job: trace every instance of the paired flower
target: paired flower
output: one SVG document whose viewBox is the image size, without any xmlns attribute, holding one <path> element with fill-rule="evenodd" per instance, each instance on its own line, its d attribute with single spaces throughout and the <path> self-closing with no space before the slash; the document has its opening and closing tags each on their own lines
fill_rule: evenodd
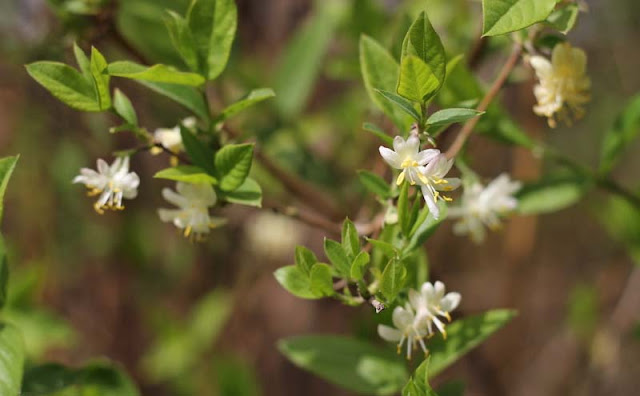
<svg viewBox="0 0 640 396">
<path fill-rule="evenodd" d="M 178 207 L 178 209 L 158 209 L 159 218 L 164 222 L 171 222 L 178 228 L 184 230 L 184 236 L 189 237 L 193 234 L 197 240 L 209 233 L 210 228 L 214 228 L 223 222 L 209 216 L 209 208 L 215 206 L 217 199 L 216 194 L 212 186 L 208 184 L 194 184 L 181 182 L 177 182 L 176 187 L 177 192 L 167 188 L 162 190 L 163 197 L 169 202 Z"/>
<path fill-rule="evenodd" d="M 571 47 L 570 43 L 562 43 L 555 46 L 552 53 L 551 61 L 541 56 L 532 56 L 529 60 L 537 75 L 539 82 L 533 89 L 538 102 L 533 111 L 540 116 L 546 116 L 551 127 L 556 127 L 556 116 L 562 121 L 570 123 L 572 118 L 579 119 L 586 113 L 583 107 L 590 99 L 589 91 L 591 84 L 590 80 L 586 73 L 586 55 L 583 50 Z"/>
<path fill-rule="evenodd" d="M 405 340 L 407 344 L 407 359 L 411 359 L 412 350 L 419 344 L 424 353 L 428 353 L 424 339 L 434 335 L 433 324 L 446 339 L 445 323 L 438 317 L 443 317 L 450 321 L 450 314 L 460 303 L 461 295 L 455 292 L 445 293 L 445 286 L 442 282 L 438 281 L 433 284 L 427 282 L 422 285 L 420 292 L 410 289 L 409 294 L 409 302 L 403 307 L 397 306 L 393 312 L 392 321 L 395 328 L 384 325 L 378 325 L 378 333 L 382 339 L 392 342 L 397 342 L 398 352 L 400 354 Z"/>
<path fill-rule="evenodd" d="M 439 193 L 443 191 L 452 191 L 460 185 L 460 180 L 456 178 L 444 178 L 453 165 L 453 159 L 449 159 L 437 149 L 429 149 L 420 151 L 420 141 L 417 134 L 411 134 L 407 141 L 399 136 L 395 137 L 393 143 L 394 150 L 380 146 L 379 151 L 384 160 L 392 167 L 401 171 L 396 181 L 398 185 L 402 184 L 406 178 L 411 185 L 419 185 L 427 205 L 435 218 L 439 217 L 438 199 L 452 201 L 447 197 Z"/>
<path fill-rule="evenodd" d="M 176 154 L 184 150 L 184 148 L 180 131 L 180 124 L 172 128 L 160 128 L 156 129 L 153 135 L 153 141 L 156 143 L 161 145 L 170 151 Z M 196 125 L 197 120 L 193 117 L 188 117 L 181 121 L 181 125 L 189 129 L 193 129 Z M 152 154 L 159 154 L 162 150 L 156 147 L 151 150 Z"/>
<path fill-rule="evenodd" d="M 456 234 L 461 235 L 465 235 L 469 234 L 474 242 L 481 243 L 485 237 L 485 226 L 493 230 L 499 228 L 501 224 L 500 217 L 512 211 L 517 207 L 518 201 L 513 195 L 521 188 L 521 183 L 517 181 L 512 181 L 507 174 L 502 174 L 492 181 L 485 187 L 481 184 L 476 182 L 465 188 L 462 197 L 460 206 L 451 208 L 449 212 L 449 216 L 460 218 L 460 221 L 455 224 L 453 229 Z"/>
<path fill-rule="evenodd" d="M 122 204 L 122 199 L 134 199 L 137 195 L 137 191 L 140 181 L 139 176 L 134 172 L 129 172 L 129 157 L 117 157 L 111 166 L 101 159 L 97 159 L 97 171 L 87 168 L 82 168 L 79 175 L 73 179 L 73 183 L 83 183 L 89 190 L 89 196 L 100 195 L 94 206 L 95 210 L 99 213 L 103 215 L 104 209 L 121 210 L 125 208 Z"/>
</svg>

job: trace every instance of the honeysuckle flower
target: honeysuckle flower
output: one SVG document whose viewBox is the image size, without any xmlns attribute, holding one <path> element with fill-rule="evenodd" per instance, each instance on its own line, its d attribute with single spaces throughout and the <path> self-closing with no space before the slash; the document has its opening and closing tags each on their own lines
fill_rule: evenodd
<svg viewBox="0 0 640 396">
<path fill-rule="evenodd" d="M 153 141 L 156 143 L 161 145 L 170 151 L 176 154 L 184 150 L 184 148 L 180 131 L 180 124 L 172 128 L 160 128 L 156 129 L 153 135 Z M 197 120 L 193 117 L 188 117 L 181 121 L 181 125 L 189 129 L 195 128 Z M 159 154 L 162 150 L 156 147 L 151 150 L 152 154 Z"/>
<path fill-rule="evenodd" d="M 454 159 L 448 159 L 445 155 L 440 153 L 437 149 L 437 154 L 426 166 L 418 168 L 420 175 L 419 179 L 423 197 L 430 211 L 436 219 L 439 218 L 439 209 L 437 205 L 438 198 L 448 202 L 453 200 L 439 193 L 442 191 L 451 191 L 459 187 L 461 182 L 459 178 L 444 178 L 452 167 Z"/>
<path fill-rule="evenodd" d="M 407 359 L 411 359 L 412 351 L 418 342 L 425 354 L 429 353 L 423 339 L 427 334 L 427 329 L 425 325 L 421 326 L 416 320 L 416 315 L 409 304 L 404 307 L 397 306 L 392 313 L 392 322 L 396 328 L 380 324 L 377 329 L 380 337 L 389 342 L 397 342 L 397 347 L 398 353 L 401 353 L 401 349 L 406 340 L 407 346 L 406 352 Z"/>
<path fill-rule="evenodd" d="M 197 240 L 209 233 L 210 228 L 214 228 L 222 224 L 219 219 L 212 218 L 209 214 L 209 208 L 215 206 L 217 199 L 216 194 L 212 186 L 208 184 L 194 184 L 181 182 L 177 182 L 176 187 L 177 192 L 168 188 L 162 189 L 162 196 L 169 202 L 178 207 L 178 209 L 168 209 L 162 208 L 158 210 L 158 215 L 163 222 L 171 222 L 178 228 L 184 231 L 184 236 L 187 237 L 194 235 Z"/>
<path fill-rule="evenodd" d="M 459 304 L 462 296 L 456 292 L 452 292 L 445 294 L 445 286 L 441 281 L 436 281 L 434 285 L 429 282 L 425 282 L 422 286 L 420 292 L 410 289 L 409 296 L 410 305 L 416 312 L 415 319 L 418 328 L 426 328 L 428 337 L 434 334 L 432 324 L 435 324 L 437 328 L 446 339 L 446 332 L 445 325 L 437 316 L 445 317 L 450 323 L 451 319 L 450 314 Z"/>
<path fill-rule="evenodd" d="M 117 157 L 110 166 L 102 159 L 97 159 L 97 171 L 89 168 L 82 168 L 79 175 L 74 178 L 72 182 L 84 184 L 89 190 L 89 196 L 99 195 L 98 200 L 94 203 L 94 208 L 98 213 L 103 214 L 105 209 L 118 210 L 123 210 L 122 199 L 134 199 L 137 195 L 137 191 L 140 181 L 139 176 L 134 172 L 129 172 L 129 157 Z"/>
<path fill-rule="evenodd" d="M 511 180 L 508 174 L 502 174 L 485 186 L 477 182 L 465 187 L 461 200 L 461 206 L 449 208 L 449 216 L 461 219 L 454 225 L 453 232 L 459 235 L 469 235 L 475 243 L 481 243 L 485 237 L 485 226 L 493 230 L 499 228 L 501 224 L 500 217 L 506 215 L 517 207 L 518 202 L 514 195 L 521 187 L 521 182 Z"/>
<path fill-rule="evenodd" d="M 539 103 L 534 107 L 534 113 L 548 118 L 548 122 L 551 127 L 556 127 L 556 117 L 569 124 L 573 118 L 577 119 L 582 117 L 585 112 L 583 107 L 590 99 L 589 91 L 591 83 L 586 73 L 586 66 L 587 58 L 585 52 L 578 48 L 574 48 L 568 43 L 556 44 L 552 52 L 551 61 L 541 56 L 533 56 L 528 60 L 536 73 L 539 83 L 534 88 L 534 93 Z"/>
<path fill-rule="evenodd" d="M 413 186 L 421 181 L 421 174 L 418 169 L 427 164 L 440 153 L 438 149 L 429 149 L 420 151 L 420 140 L 417 134 L 412 133 L 407 140 L 400 136 L 396 136 L 393 141 L 393 150 L 382 146 L 379 147 L 379 151 L 384 160 L 393 168 L 401 170 L 396 182 L 399 186 L 406 178 Z"/>
</svg>

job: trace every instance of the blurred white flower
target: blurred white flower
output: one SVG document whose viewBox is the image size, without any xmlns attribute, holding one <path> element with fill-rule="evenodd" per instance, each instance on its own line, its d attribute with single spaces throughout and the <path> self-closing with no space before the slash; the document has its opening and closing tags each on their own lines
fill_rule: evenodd
<svg viewBox="0 0 640 396">
<path fill-rule="evenodd" d="M 215 206 L 217 199 L 216 194 L 212 186 L 208 184 L 195 184 L 180 182 L 176 182 L 176 188 L 177 192 L 168 188 L 162 189 L 162 195 L 166 200 L 180 209 L 166 209 L 162 208 L 158 210 L 159 217 L 164 222 L 171 222 L 178 228 L 184 231 L 184 236 L 187 237 L 194 235 L 197 240 L 209 233 L 210 228 L 215 228 L 224 222 L 220 219 L 212 218 L 209 214 L 209 208 Z"/>
<path fill-rule="evenodd" d="M 460 186 L 460 179 L 456 178 L 444 178 L 451 168 L 454 161 L 453 159 L 447 159 L 446 155 L 440 153 L 439 150 L 434 150 L 438 153 L 434 156 L 427 165 L 419 168 L 420 176 L 420 184 L 423 196 L 430 211 L 436 219 L 439 218 L 439 209 L 437 205 L 438 198 L 447 201 L 452 201 L 452 199 L 440 194 L 440 191 L 452 191 Z"/>
<path fill-rule="evenodd" d="M 416 311 L 415 319 L 417 328 L 426 328 L 428 337 L 433 335 L 432 324 L 435 324 L 438 329 L 446 340 L 446 334 L 445 325 L 437 316 L 446 317 L 447 321 L 451 321 L 450 313 L 458 306 L 461 300 L 461 295 L 456 292 L 452 292 L 445 294 L 445 286 L 441 281 L 436 281 L 435 285 L 427 282 L 422 285 L 420 292 L 411 289 L 409 292 L 409 300 L 412 307 Z"/>
<path fill-rule="evenodd" d="M 439 150 L 431 149 L 420 151 L 420 141 L 418 135 L 412 133 L 406 141 L 400 136 L 396 136 L 393 141 L 394 150 L 381 146 L 379 147 L 379 151 L 384 160 L 393 168 L 401 170 L 396 182 L 398 186 L 406 179 L 413 185 L 419 183 L 421 176 L 419 168 L 425 165 L 439 154 Z"/>
<path fill-rule="evenodd" d="M 180 131 L 180 124 L 172 128 L 160 128 L 156 129 L 153 135 L 153 142 L 159 144 L 175 154 L 176 154 L 184 150 L 184 148 Z M 196 125 L 196 121 L 195 117 L 188 117 L 181 121 L 181 125 L 189 129 L 193 129 Z M 163 151 L 159 147 L 154 147 L 151 151 L 152 154 L 157 154 Z"/>
<path fill-rule="evenodd" d="M 92 196 L 100 194 L 99 199 L 94 203 L 94 208 L 98 213 L 103 214 L 105 209 L 118 210 L 123 210 L 122 199 L 134 199 L 137 195 L 137 191 L 140 181 L 139 176 L 134 172 L 129 172 L 129 157 L 117 157 L 111 166 L 101 159 L 97 159 L 97 171 L 87 168 L 82 168 L 79 175 L 73 179 L 72 183 L 82 183 L 90 190 L 88 194 Z"/>
<path fill-rule="evenodd" d="M 429 353 L 423 339 L 427 334 L 427 330 L 426 326 L 419 327 L 420 323 L 416 321 L 416 316 L 408 303 L 404 308 L 399 306 L 394 309 L 392 316 L 392 321 L 395 328 L 380 324 L 377 329 L 380 337 L 389 342 L 397 342 L 397 351 L 401 354 L 401 349 L 405 341 L 407 342 L 407 350 L 406 348 L 407 359 L 411 359 L 411 353 L 418 342 L 425 354 Z"/>
<path fill-rule="evenodd" d="M 247 222 L 246 231 L 247 244 L 257 255 L 272 260 L 283 259 L 289 256 L 294 249 L 296 245 L 300 244 L 302 236 L 301 231 L 297 223 L 286 216 L 270 212 L 259 212 L 251 221 Z"/>
<path fill-rule="evenodd" d="M 461 219 L 454 225 L 453 232 L 459 235 L 469 235 L 475 243 L 481 243 L 485 237 L 485 227 L 495 230 L 501 226 L 500 217 L 516 209 L 518 202 L 514 195 L 521 187 L 521 183 L 517 181 L 512 181 L 508 174 L 502 174 L 485 186 L 477 182 L 465 188 L 461 200 L 461 206 L 449 208 L 449 216 Z"/>
<path fill-rule="evenodd" d="M 540 83 L 534 87 L 534 93 L 539 103 L 533 108 L 536 114 L 547 117 L 550 126 L 555 127 L 557 123 L 555 117 L 569 124 L 573 118 L 577 119 L 582 117 L 585 112 L 583 107 L 590 99 L 589 91 L 591 84 L 590 80 L 586 73 L 587 58 L 585 52 L 578 48 L 574 48 L 568 43 L 562 43 L 555 46 L 552 53 L 551 61 L 541 56 L 532 56 L 528 61 L 534 69 Z"/>
</svg>

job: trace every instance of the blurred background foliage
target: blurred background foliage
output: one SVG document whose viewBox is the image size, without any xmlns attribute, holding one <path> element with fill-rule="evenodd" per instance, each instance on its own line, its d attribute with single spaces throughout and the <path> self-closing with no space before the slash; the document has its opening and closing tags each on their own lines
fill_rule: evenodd
<svg viewBox="0 0 640 396">
<path fill-rule="evenodd" d="M 159 192 L 167 183 L 150 177 L 167 164 L 167 158 L 141 155 L 133 159 L 133 168 L 143 175 L 140 195 L 123 212 L 97 216 L 81 189 L 69 183 L 79 168 L 135 143 L 129 135 L 107 133 L 115 121 L 105 114 L 81 114 L 64 106 L 29 79 L 22 65 L 42 58 L 72 63 L 71 43 L 98 47 L 111 61 L 124 58 L 181 65 L 163 25 L 164 9 L 185 12 L 187 0 L 9 0 L 0 2 L 0 155 L 22 154 L 8 193 L 3 227 L 12 265 L 9 308 L 4 315 L 24 331 L 30 361 L 52 360 L 76 366 L 93 357 L 106 356 L 123 364 L 148 395 L 338 395 L 347 394 L 293 367 L 276 351 L 275 340 L 287 335 L 306 333 L 355 333 L 364 338 L 375 338 L 375 319 L 367 306 L 356 310 L 328 301 L 301 301 L 281 290 L 272 277 L 273 269 L 292 262 L 294 245 L 305 244 L 320 252 L 323 232 L 267 210 L 275 204 L 294 201 L 259 163 L 252 170 L 264 189 L 266 211 L 235 207 L 227 209 L 228 227 L 215 230 L 206 244 L 191 244 L 158 219 L 154 209 L 162 205 Z M 515 322 L 434 381 L 458 395 L 464 383 L 467 395 L 630 395 L 636 392 L 640 373 L 639 293 L 619 299 L 625 287 L 639 284 L 637 265 L 640 261 L 640 213 L 624 201 L 593 192 L 581 204 L 542 218 L 518 217 L 480 247 L 453 236 L 446 225 L 427 244 L 432 275 L 463 294 L 462 310 L 468 314 L 502 306 L 521 311 Z M 263 155 L 320 187 L 336 199 L 338 211 L 355 218 L 370 216 L 373 203 L 357 180 L 356 169 L 386 170 L 377 153 L 378 140 L 362 130 L 362 121 L 375 121 L 391 132 L 393 126 L 374 110 L 359 75 L 358 40 L 362 32 L 375 38 L 399 54 L 403 34 L 417 13 L 426 8 L 451 57 L 474 50 L 481 27 L 479 0 L 239 0 L 239 32 L 228 68 L 208 93 L 218 110 L 256 86 L 272 86 L 279 96 L 248 111 L 232 123 L 244 138 L 256 140 Z M 543 140 L 587 165 L 597 165 L 602 138 L 629 99 L 640 90 L 640 48 L 640 3 L 633 0 L 588 0 L 589 14 L 583 14 L 570 40 L 587 51 L 594 95 L 586 118 L 572 126 L 548 131 L 545 120 L 534 117 L 531 72 L 522 65 L 503 94 L 502 103 L 528 136 Z M 521 180 L 536 180 L 544 172 L 562 171 L 521 149 L 502 146 L 482 137 L 475 137 L 467 154 L 479 174 L 488 178 L 506 170 Z M 188 114 L 161 97 L 125 80 L 117 83 L 134 102 L 142 124 L 148 128 L 171 127 Z M 490 79 L 504 57 L 506 38 L 483 42 L 474 65 L 481 82 Z M 632 189 L 640 189 L 640 142 L 634 142 L 614 171 L 616 180 Z"/>
</svg>

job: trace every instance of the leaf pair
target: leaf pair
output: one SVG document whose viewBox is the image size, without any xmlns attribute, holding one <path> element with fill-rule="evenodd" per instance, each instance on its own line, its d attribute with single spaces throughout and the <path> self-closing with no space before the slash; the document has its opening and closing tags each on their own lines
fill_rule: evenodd
<svg viewBox="0 0 640 396">
<path fill-rule="evenodd" d="M 315 254 L 305 247 L 297 246 L 295 254 L 295 265 L 282 267 L 275 271 L 274 275 L 277 281 L 289 292 L 298 297 L 306 299 L 317 299 L 334 294 L 332 279 L 332 270 L 330 266 L 326 264 L 318 262 Z"/>
</svg>

